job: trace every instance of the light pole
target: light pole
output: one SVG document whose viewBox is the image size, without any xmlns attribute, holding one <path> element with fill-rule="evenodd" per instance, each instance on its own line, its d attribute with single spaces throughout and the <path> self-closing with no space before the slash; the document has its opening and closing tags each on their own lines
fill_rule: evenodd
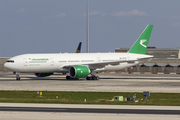
<svg viewBox="0 0 180 120">
<path fill-rule="evenodd" d="M 89 18 L 88 13 L 88 0 L 87 1 L 87 53 L 89 53 L 89 19 L 88 16 Z"/>
</svg>

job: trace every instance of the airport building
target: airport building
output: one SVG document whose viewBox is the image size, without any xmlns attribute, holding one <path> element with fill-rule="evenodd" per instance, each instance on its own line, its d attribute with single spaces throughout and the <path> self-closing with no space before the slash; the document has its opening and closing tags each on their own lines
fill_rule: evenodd
<svg viewBox="0 0 180 120">
<path fill-rule="evenodd" d="M 146 54 L 151 55 L 152 55 L 155 57 L 151 60 L 146 62 L 130 68 L 125 69 L 127 70 L 122 70 L 119 72 L 130 72 L 128 73 L 138 72 L 142 73 L 149 72 L 153 74 L 163 73 L 166 74 L 175 73 L 180 74 L 180 49 L 158 49 L 154 47 L 148 47 Z M 118 48 L 120 49 L 115 49 L 115 52 L 126 52 L 130 49 L 122 48 Z"/>
<path fill-rule="evenodd" d="M 148 47 L 146 54 L 152 55 L 155 57 L 152 60 L 148 61 L 145 62 L 136 66 L 135 66 L 125 69 L 118 71 L 119 72 L 135 73 L 136 72 L 142 73 L 142 74 L 147 72 L 149 73 L 156 74 L 160 73 L 167 74 L 173 73 L 180 74 L 180 49 L 158 49 L 154 47 Z M 8 71 L 3 66 L 3 64 L 10 58 L 0 58 L 0 71 Z M 124 48 L 118 48 L 120 49 L 115 49 L 115 52 L 126 52 L 129 50 Z"/>
</svg>

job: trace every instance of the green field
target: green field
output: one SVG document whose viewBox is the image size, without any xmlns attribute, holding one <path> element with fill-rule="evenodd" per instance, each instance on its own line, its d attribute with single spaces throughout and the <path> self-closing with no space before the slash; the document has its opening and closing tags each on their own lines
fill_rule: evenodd
<svg viewBox="0 0 180 120">
<path fill-rule="evenodd" d="M 100 104 L 119 105 L 152 105 L 171 106 L 180 106 L 180 93 L 151 93 L 149 97 L 147 97 L 147 100 L 143 100 L 143 93 L 139 93 L 135 92 L 136 93 L 125 92 L 74 92 L 54 91 L 41 91 L 43 96 L 37 95 L 37 91 L 0 91 L 0 102 L 9 103 L 48 103 L 67 104 Z M 138 102 L 130 101 L 112 101 L 113 97 L 116 96 L 131 97 L 135 94 L 136 94 Z M 84 98 L 86 97 L 86 102 L 84 102 Z M 56 97 L 57 95 L 58 97 L 58 98 Z"/>
</svg>

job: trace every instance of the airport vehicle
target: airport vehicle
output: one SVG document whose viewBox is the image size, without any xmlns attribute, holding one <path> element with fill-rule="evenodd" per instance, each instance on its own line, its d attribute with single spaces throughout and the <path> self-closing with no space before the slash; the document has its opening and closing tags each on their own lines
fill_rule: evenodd
<svg viewBox="0 0 180 120">
<path fill-rule="evenodd" d="M 145 55 L 149 41 L 153 27 L 153 25 L 148 25 L 127 53 L 74 53 L 64 53 L 42 54 L 25 54 L 16 56 L 9 59 L 4 65 L 4 67 L 16 73 L 16 80 L 20 80 L 19 72 L 20 73 L 34 73 L 38 77 L 43 77 L 52 75 L 55 72 L 69 73 L 69 76 L 66 76 L 66 79 L 74 79 L 85 78 L 88 80 L 95 80 L 99 79 L 99 77 L 95 75 L 96 70 L 104 68 L 109 65 L 110 66 L 121 66 L 122 63 L 122 68 L 126 67 L 130 67 L 140 63 L 145 60 L 147 60 L 153 57 L 154 56 L 149 55 Z M 111 67 L 111 70 L 113 70 L 113 67 Z"/>
</svg>

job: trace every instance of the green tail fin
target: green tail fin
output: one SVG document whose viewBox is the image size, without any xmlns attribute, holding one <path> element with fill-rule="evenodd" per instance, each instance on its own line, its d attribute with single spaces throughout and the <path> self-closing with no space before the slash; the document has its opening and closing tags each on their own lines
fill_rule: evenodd
<svg viewBox="0 0 180 120">
<path fill-rule="evenodd" d="M 153 25 L 147 25 L 147 27 L 145 29 L 133 45 L 128 52 L 129 53 L 141 54 L 145 54 L 146 52 L 149 41 L 153 27 Z"/>
</svg>

